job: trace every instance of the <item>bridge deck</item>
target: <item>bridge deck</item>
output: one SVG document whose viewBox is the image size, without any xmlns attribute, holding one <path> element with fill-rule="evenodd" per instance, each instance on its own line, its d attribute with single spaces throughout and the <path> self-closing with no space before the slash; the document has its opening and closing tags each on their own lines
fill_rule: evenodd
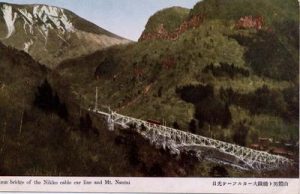
<svg viewBox="0 0 300 194">
<path fill-rule="evenodd" d="M 202 136 L 179 130 L 169 127 L 152 123 L 139 119 L 119 114 L 115 112 L 108 113 L 97 110 L 99 109 L 88 110 L 92 112 L 106 117 L 109 125 L 109 130 L 114 130 L 114 125 L 119 125 L 125 128 L 133 127 L 138 133 L 151 142 L 159 147 L 168 148 L 172 152 L 170 153 L 179 154 L 183 151 L 188 151 L 193 150 L 197 153 L 197 157 L 203 159 L 203 153 L 203 148 L 207 148 L 212 150 L 216 150 L 205 156 L 204 157 L 205 158 L 211 161 L 228 164 L 232 166 L 247 170 L 256 170 L 260 171 L 267 170 L 285 169 L 291 166 L 294 162 L 280 155 L 274 155 L 267 152 L 252 149 Z"/>
</svg>

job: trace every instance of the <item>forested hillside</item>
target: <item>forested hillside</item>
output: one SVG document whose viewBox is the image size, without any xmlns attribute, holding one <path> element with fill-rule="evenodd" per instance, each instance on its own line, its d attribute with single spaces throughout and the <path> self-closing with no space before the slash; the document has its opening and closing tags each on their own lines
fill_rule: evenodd
<svg viewBox="0 0 300 194">
<path fill-rule="evenodd" d="M 13 134 L 21 134 L 18 141 L 8 140 L 5 135 L 3 145 L 18 148 L 18 143 L 23 141 L 24 145 L 34 146 L 36 151 L 44 153 L 41 158 L 31 153 L 37 169 L 14 171 L 23 174 L 35 172 L 32 174 L 119 176 L 192 176 L 293 177 L 298 176 L 298 170 L 269 172 L 268 173 L 245 172 L 226 166 L 222 166 L 204 161 L 197 161 L 192 153 L 175 158 L 166 151 L 156 149 L 131 130 L 126 131 L 118 130 L 113 133 L 107 131 L 105 121 L 94 115 L 86 113 L 86 109 L 94 106 L 96 87 L 98 91 L 98 99 L 99 107 L 108 106 L 113 110 L 122 114 L 146 120 L 154 120 L 178 129 L 251 148 L 285 156 L 299 163 L 299 52 L 299 31 L 298 27 L 299 19 L 298 2 L 294 0 L 205 0 L 196 4 L 191 10 L 177 7 L 161 10 L 150 18 L 138 42 L 125 45 L 119 45 L 102 50 L 89 55 L 67 60 L 61 63 L 56 70 L 44 75 L 45 70 L 37 71 L 29 78 L 35 81 L 31 89 L 18 88 L 25 84 L 11 85 L 15 94 L 30 91 L 24 103 L 17 95 L 7 93 L 5 86 L 0 96 L 5 100 L 0 100 L 0 106 L 5 107 L 17 98 L 17 102 L 13 115 L 19 115 L 13 120 L 0 118 L 2 129 L 7 129 L 8 122 L 15 125 Z M 15 77 L 27 78 L 27 70 L 14 73 L 9 67 L 18 64 L 17 58 L 8 58 L 14 50 L 9 50 L 7 55 L 0 56 L 2 61 L 13 61 L 2 67 L 13 77 L 0 75 L 3 85 L 10 83 L 9 79 L 19 80 Z M 6 162 L 1 171 L 10 175 L 13 164 Z M 25 146 L 26 150 L 18 149 L 26 159 L 30 153 L 29 148 Z M 51 164 L 45 163 L 50 156 L 58 159 Z M 13 160 L 13 152 L 1 152 Z M 20 119 L 24 117 L 22 130 L 20 130 Z M 28 60 L 28 54 L 17 52 Z M 67 160 L 59 159 L 68 152 Z M 21 107 L 26 102 L 31 107 Z"/>
</svg>

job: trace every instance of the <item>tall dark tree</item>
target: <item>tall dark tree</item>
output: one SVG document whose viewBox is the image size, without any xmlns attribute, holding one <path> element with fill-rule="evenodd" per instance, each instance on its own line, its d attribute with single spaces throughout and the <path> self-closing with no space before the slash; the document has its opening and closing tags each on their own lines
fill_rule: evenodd
<svg viewBox="0 0 300 194">
<path fill-rule="evenodd" d="M 158 97 L 162 97 L 163 89 L 163 87 L 160 87 L 158 91 Z"/>
<path fill-rule="evenodd" d="M 233 141 L 237 144 L 242 146 L 246 146 L 246 143 L 248 135 L 249 130 L 248 126 L 247 126 L 245 121 L 241 122 L 240 121 L 239 125 L 235 131 L 233 137 Z"/>
<path fill-rule="evenodd" d="M 209 97 L 213 97 L 214 95 L 214 87 L 211 85 L 203 85 L 199 84 L 201 85 L 190 85 L 179 88 L 176 89 L 176 93 L 180 95 L 181 99 L 185 100 L 184 101 L 196 104 L 205 99 Z"/>
<path fill-rule="evenodd" d="M 69 114 L 65 103 L 61 103 L 61 102 L 57 93 L 54 92 L 52 88 L 47 79 L 38 87 L 38 90 L 36 94 L 35 93 L 34 105 L 42 110 L 43 110 L 49 113 L 54 113 L 56 114 L 63 119 L 67 121 L 69 116 Z"/>
<path fill-rule="evenodd" d="M 93 126 L 92 127 L 92 122 L 91 118 L 89 114 L 86 114 L 85 120 L 86 122 L 86 127 L 88 128 L 92 128 Z"/>
<path fill-rule="evenodd" d="M 82 132 L 87 135 L 88 135 L 91 131 L 94 135 L 99 136 L 99 132 L 97 128 L 93 126 L 93 123 L 91 118 L 89 114 L 87 114 L 89 113 L 85 114 L 85 116 L 81 116 L 80 119 L 79 127 L 81 131 Z"/>
<path fill-rule="evenodd" d="M 195 116 L 199 122 L 199 127 L 202 128 L 205 122 L 206 122 L 213 125 L 222 125 L 222 127 L 227 127 L 228 125 L 231 121 L 231 115 L 228 104 L 226 105 L 223 101 L 216 97 L 211 97 L 202 101 L 196 105 L 196 109 Z"/>
<path fill-rule="evenodd" d="M 92 125 L 92 121 L 90 115 L 87 113 L 85 116 L 80 118 L 80 129 L 83 131 L 89 131 L 89 128 L 90 130 L 93 126 Z"/>
<path fill-rule="evenodd" d="M 35 98 L 34 103 L 37 107 L 46 111 L 52 111 L 53 105 L 53 92 L 52 88 L 49 83 L 48 80 L 45 80 L 42 84 L 42 85 L 38 87 L 38 90 L 35 96 Z"/>
<path fill-rule="evenodd" d="M 58 108 L 61 103 L 59 97 L 57 93 L 56 92 L 52 98 L 52 106 L 53 108 L 56 107 Z"/>
<path fill-rule="evenodd" d="M 65 103 L 60 103 L 58 107 L 58 113 L 57 111 L 58 115 L 59 116 L 63 119 L 67 121 L 69 117 L 69 114 Z"/>
<path fill-rule="evenodd" d="M 198 129 L 198 125 L 196 120 L 194 119 L 192 119 L 189 124 L 189 130 L 190 132 L 195 134 L 196 132 L 197 134 Z"/>
<path fill-rule="evenodd" d="M 284 115 L 286 119 L 290 119 L 288 120 L 294 119 L 295 121 L 299 120 L 299 88 L 296 86 L 285 89 L 282 93 L 284 94 L 284 99 L 287 105 L 286 111 Z"/>
<path fill-rule="evenodd" d="M 223 112 L 224 117 L 223 115 L 222 126 L 223 128 L 227 127 L 230 123 L 232 119 L 231 113 L 229 107 L 229 106 L 226 102 L 224 109 L 224 114 Z"/>
<path fill-rule="evenodd" d="M 176 120 L 173 124 L 173 128 L 178 129 L 180 129 L 180 127 L 177 121 Z"/>
</svg>

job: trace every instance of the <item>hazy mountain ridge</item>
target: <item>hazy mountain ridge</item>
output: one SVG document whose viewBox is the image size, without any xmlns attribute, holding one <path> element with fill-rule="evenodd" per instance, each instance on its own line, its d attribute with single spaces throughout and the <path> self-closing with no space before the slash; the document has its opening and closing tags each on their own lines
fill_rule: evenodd
<svg viewBox="0 0 300 194">
<path fill-rule="evenodd" d="M 53 6 L 41 5 L 17 5 L 4 3 L 0 3 L 0 35 L 1 41 L 5 44 L 27 52 L 35 58 L 35 59 L 51 68 L 54 68 L 63 60 L 88 54 L 101 49 L 118 44 L 128 43 L 129 41 L 111 33 L 77 16 L 73 13 L 67 10 Z"/>
</svg>

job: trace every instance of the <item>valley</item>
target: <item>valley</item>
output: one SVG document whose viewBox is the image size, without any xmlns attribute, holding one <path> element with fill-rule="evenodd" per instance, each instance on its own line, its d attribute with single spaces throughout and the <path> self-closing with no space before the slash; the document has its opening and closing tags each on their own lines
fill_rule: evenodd
<svg viewBox="0 0 300 194">
<path fill-rule="evenodd" d="M 130 126 L 127 131 L 120 127 L 116 127 L 114 132 L 110 131 L 106 119 L 87 110 L 95 107 L 95 90 L 97 90 L 97 98 L 98 108 L 110 107 L 113 111 L 131 118 L 137 118 L 158 125 L 165 125 L 183 134 L 191 134 L 236 146 L 250 148 L 258 152 L 264 152 L 289 158 L 299 165 L 299 39 L 298 35 L 299 13 L 297 0 L 289 0 L 285 2 L 274 0 L 206 0 L 198 2 L 192 9 L 173 7 L 159 11 L 150 17 L 138 42 L 133 42 L 109 32 L 85 20 L 65 9 L 43 5 L 17 5 L 0 3 L 0 157 L 0 175 L 70 176 L 122 176 L 145 177 L 298 177 L 298 165 L 288 170 L 273 170 L 267 171 L 243 170 L 205 160 L 201 160 L 188 151 L 183 151 L 179 156 L 152 143 L 137 132 L 139 126 Z M 211 151 L 211 153 L 226 160 L 226 156 Z"/>
</svg>

